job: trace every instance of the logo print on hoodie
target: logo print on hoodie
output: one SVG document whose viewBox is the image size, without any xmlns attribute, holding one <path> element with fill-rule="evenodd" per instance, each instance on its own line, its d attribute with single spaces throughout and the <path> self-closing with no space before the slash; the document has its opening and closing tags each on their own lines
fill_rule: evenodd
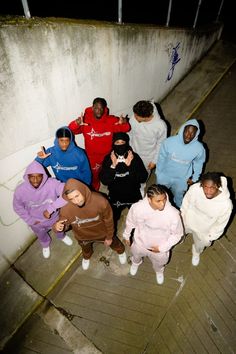
<svg viewBox="0 0 236 354">
<path fill-rule="evenodd" d="M 93 130 L 95 129 L 91 129 L 91 132 L 86 134 L 90 135 L 91 139 L 92 141 L 94 137 L 100 137 L 107 136 L 111 135 L 111 132 L 97 133 Z"/>
<path fill-rule="evenodd" d="M 78 168 L 78 166 L 73 166 L 69 167 L 63 166 L 60 165 L 58 161 L 55 166 L 52 166 L 53 169 L 54 167 L 57 171 L 58 172 L 60 170 L 67 170 L 65 171 L 70 170 L 77 170 Z"/>
<path fill-rule="evenodd" d="M 79 217 L 75 216 L 75 221 L 74 221 L 70 224 L 77 224 L 79 228 L 81 226 L 79 225 L 86 223 L 99 220 L 99 215 L 97 215 L 97 216 L 93 218 L 81 219 Z"/>
</svg>

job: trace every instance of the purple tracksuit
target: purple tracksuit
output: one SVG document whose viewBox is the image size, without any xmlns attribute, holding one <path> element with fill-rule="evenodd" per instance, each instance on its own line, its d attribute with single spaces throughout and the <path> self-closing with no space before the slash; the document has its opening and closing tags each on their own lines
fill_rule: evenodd
<svg viewBox="0 0 236 354">
<path fill-rule="evenodd" d="M 54 223 L 58 220 L 59 208 L 63 206 L 67 203 L 61 196 L 65 184 L 53 178 L 48 177 L 43 166 L 36 161 L 33 161 L 27 168 L 24 175 L 24 182 L 19 185 L 14 192 L 13 205 L 14 210 L 31 228 L 36 235 L 42 247 L 48 247 L 51 241 L 51 239 L 48 233 Z M 34 188 L 30 183 L 28 177 L 29 174 L 36 174 L 43 174 L 43 179 L 38 188 Z M 65 236 L 64 232 L 57 232 L 56 237 L 62 240 Z M 47 210 L 51 215 L 50 219 L 45 218 L 42 213 Z"/>
</svg>

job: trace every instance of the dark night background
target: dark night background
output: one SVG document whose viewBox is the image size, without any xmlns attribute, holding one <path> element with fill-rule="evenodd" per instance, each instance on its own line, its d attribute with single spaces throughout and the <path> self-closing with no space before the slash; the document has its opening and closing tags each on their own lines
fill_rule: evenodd
<svg viewBox="0 0 236 354">
<path fill-rule="evenodd" d="M 54 0 L 28 0 L 29 11 L 32 17 L 60 17 L 80 19 L 91 19 L 105 21 L 118 22 L 118 0 L 93 0 L 95 1 L 68 0 L 63 2 Z M 165 26 L 166 22 L 169 0 L 147 0 L 143 1 L 133 0 L 122 0 L 122 23 L 147 23 Z M 172 0 L 172 8 L 169 27 L 192 27 L 193 25 L 198 4 L 198 0 Z M 235 42 L 235 18 L 233 6 L 233 1 L 229 0 L 224 0 L 221 12 L 218 20 L 224 23 L 224 28 L 222 38 L 226 40 Z M 221 0 L 202 0 L 196 27 L 203 26 L 216 21 L 217 15 L 221 4 Z M 0 6 L 0 15 L 9 15 L 24 16 L 23 6 L 21 0 L 2 0 Z"/>
</svg>

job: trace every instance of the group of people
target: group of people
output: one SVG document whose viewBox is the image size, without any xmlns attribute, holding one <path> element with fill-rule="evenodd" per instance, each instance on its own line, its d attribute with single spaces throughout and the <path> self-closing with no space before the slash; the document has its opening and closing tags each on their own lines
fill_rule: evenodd
<svg viewBox="0 0 236 354">
<path fill-rule="evenodd" d="M 167 137 L 167 125 L 160 116 L 154 103 L 150 101 L 139 101 L 133 107 L 133 113 L 130 119 L 122 115 L 118 117 L 109 114 L 106 99 L 98 97 L 94 99 L 92 107 L 86 108 L 83 114 L 67 126 L 57 129 L 54 145 L 48 149 L 42 148 L 35 159 L 27 168 L 24 175 L 24 182 L 17 187 L 14 194 L 13 205 L 15 212 L 29 225 L 38 238 L 45 258 L 50 257 L 51 229 L 66 245 L 71 246 L 74 241 L 65 233 L 71 229 L 82 250 L 82 269 L 88 270 L 94 242 L 100 242 L 116 251 L 121 264 L 125 264 L 127 259 L 124 244 L 117 235 L 117 229 L 122 210 L 129 208 L 123 238 L 126 245 L 130 246 L 131 260 L 130 274 L 134 276 L 144 257 L 148 257 L 152 263 L 158 285 L 164 283 L 164 268 L 169 259 L 170 251 L 182 238 L 185 233 L 193 234 L 192 265 L 197 266 L 204 248 L 210 246 L 212 242 L 221 236 L 232 212 L 232 204 L 227 186 L 227 178 L 215 172 L 202 174 L 205 157 L 204 145 L 198 139 L 200 128 L 197 119 L 189 120 L 183 124 L 176 136 Z M 74 139 L 75 134 L 84 134 L 85 150 L 77 146 Z M 146 189 L 146 183 L 153 169 L 156 174 L 156 182 Z M 99 192 L 100 182 L 108 187 L 108 197 Z M 56 177 L 50 177 L 46 169 L 50 165 Z"/>
</svg>

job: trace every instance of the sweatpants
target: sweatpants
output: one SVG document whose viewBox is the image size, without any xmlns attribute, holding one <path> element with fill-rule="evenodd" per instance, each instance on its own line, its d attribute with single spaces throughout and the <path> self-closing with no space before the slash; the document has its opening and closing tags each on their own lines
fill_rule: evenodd
<svg viewBox="0 0 236 354">
<path fill-rule="evenodd" d="M 158 273 L 163 273 L 165 264 L 168 262 L 169 256 L 169 252 L 161 252 L 157 253 L 150 251 L 149 250 L 139 246 L 134 242 L 131 246 L 131 251 L 132 255 L 131 260 L 134 265 L 140 265 L 142 262 L 142 257 L 148 257 L 150 260 L 152 264 L 154 271 Z"/>
<path fill-rule="evenodd" d="M 100 242 L 104 243 L 104 239 L 102 240 L 86 240 L 88 241 L 82 240 L 78 240 L 78 242 L 82 249 L 83 258 L 86 259 L 90 259 L 93 253 L 93 243 Z M 111 245 L 110 246 L 111 249 L 115 251 L 119 254 L 121 254 L 125 252 L 125 247 L 118 237 L 114 236 L 113 236 Z"/>
<path fill-rule="evenodd" d="M 50 244 L 51 242 L 51 238 L 48 232 L 51 230 L 51 227 L 47 226 L 43 226 L 39 224 L 37 224 L 32 226 L 31 227 L 31 228 L 35 234 L 37 236 L 38 240 L 43 248 L 47 248 Z M 55 234 L 58 239 L 62 239 L 65 237 L 65 233 L 63 232 L 56 232 Z"/>
</svg>

